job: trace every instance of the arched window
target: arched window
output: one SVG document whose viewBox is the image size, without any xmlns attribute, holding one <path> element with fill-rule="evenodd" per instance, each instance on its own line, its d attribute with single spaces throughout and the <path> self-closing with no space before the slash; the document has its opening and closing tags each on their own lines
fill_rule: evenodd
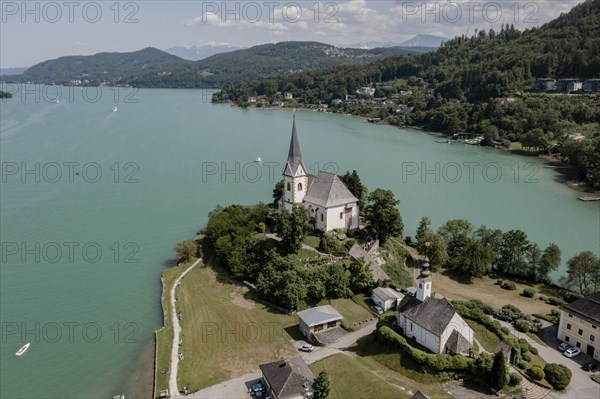
<svg viewBox="0 0 600 399">
<path fill-rule="evenodd" d="M 324 215 L 325 214 L 321 213 L 321 222 L 325 221 L 324 220 Z"/>
<path fill-rule="evenodd" d="M 302 191 L 303 190 L 303 186 L 302 183 L 298 183 L 298 191 Z"/>
<path fill-rule="evenodd" d="M 288 181 L 287 186 L 287 191 L 291 191 L 291 185 Z"/>
<path fill-rule="evenodd" d="M 419 284 L 419 288 L 421 289 L 422 288 L 422 284 L 420 282 Z"/>
</svg>

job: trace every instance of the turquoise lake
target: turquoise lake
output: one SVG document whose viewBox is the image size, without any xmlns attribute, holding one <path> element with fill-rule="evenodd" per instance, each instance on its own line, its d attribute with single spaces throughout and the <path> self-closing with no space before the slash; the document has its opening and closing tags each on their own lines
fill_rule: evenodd
<svg viewBox="0 0 600 399">
<path fill-rule="evenodd" d="M 50 101 L 51 96 L 16 95 L 12 100 L 0 101 L 0 153 L 2 173 L 0 196 L 2 260 L 0 278 L 2 337 L 0 352 L 0 398 L 108 398 L 123 392 L 129 397 L 141 397 L 152 367 L 151 352 L 154 331 L 162 325 L 160 274 L 172 261 L 175 242 L 190 237 L 207 222 L 207 213 L 219 204 L 268 202 L 287 155 L 292 123 L 292 112 L 242 109 L 210 104 L 209 93 L 192 90 L 123 90 L 116 100 L 114 89 L 102 88 L 102 97 L 93 103 L 78 89 L 64 89 L 60 102 Z M 452 218 L 467 218 L 475 224 L 504 229 L 521 229 L 542 248 L 555 241 L 562 250 L 563 268 L 552 276 L 557 280 L 564 271 L 566 259 L 582 250 L 600 251 L 600 202 L 578 202 L 579 194 L 562 184 L 555 170 L 543 168 L 542 160 L 520 157 L 489 149 L 457 144 L 439 144 L 428 134 L 369 124 L 357 118 L 312 112 L 297 112 L 297 124 L 304 161 L 313 174 L 319 168 L 341 173 L 355 168 L 369 188 L 390 188 L 396 193 L 405 225 L 405 235 L 413 235 L 421 216 L 430 216 L 435 227 Z M 19 359 L 14 353 L 25 342 L 33 343 L 27 353 Z M 252 162 L 261 156 L 263 164 Z"/>
</svg>

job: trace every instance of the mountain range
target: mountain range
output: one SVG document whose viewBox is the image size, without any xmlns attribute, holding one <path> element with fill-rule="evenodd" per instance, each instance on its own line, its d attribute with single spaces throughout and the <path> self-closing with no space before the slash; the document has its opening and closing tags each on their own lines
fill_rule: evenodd
<svg viewBox="0 0 600 399">
<path fill-rule="evenodd" d="M 21 75 L 3 76 L 3 80 L 9 82 L 26 82 L 68 84 L 74 80 L 86 85 L 108 84 L 115 85 L 130 85 L 138 87 L 217 87 L 225 84 L 247 82 L 271 76 L 311 70 L 323 69 L 345 65 L 362 65 L 388 57 L 425 53 L 434 49 L 422 47 L 395 47 L 368 49 L 337 48 L 331 45 L 315 42 L 281 42 L 273 44 L 266 44 L 213 55 L 199 61 L 190 61 L 151 47 L 128 53 L 100 53 L 89 56 L 68 56 L 42 62 L 29 68 Z"/>
<path fill-rule="evenodd" d="M 449 40 L 447 38 L 433 35 L 417 34 L 412 38 L 400 43 L 389 41 L 384 42 L 374 41 L 362 42 L 345 45 L 344 47 L 366 49 L 400 47 L 425 47 L 435 49 L 439 48 L 444 42 Z"/>
<path fill-rule="evenodd" d="M 246 47 L 240 47 L 222 43 L 211 43 L 203 45 L 194 45 L 190 47 L 177 46 L 164 50 L 165 52 L 179 57 L 185 60 L 194 61 L 198 61 L 209 57 L 218 54 L 244 49 Z"/>
</svg>

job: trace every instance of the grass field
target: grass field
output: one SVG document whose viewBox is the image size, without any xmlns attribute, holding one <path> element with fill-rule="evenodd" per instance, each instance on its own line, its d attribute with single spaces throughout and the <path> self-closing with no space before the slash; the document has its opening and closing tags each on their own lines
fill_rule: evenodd
<svg viewBox="0 0 600 399">
<path fill-rule="evenodd" d="M 376 318 L 375 314 L 363 306 L 360 305 L 351 299 L 335 299 L 330 301 L 326 301 L 322 304 L 330 304 L 344 317 L 343 321 L 344 325 L 354 329 L 360 328 L 360 325 Z"/>
<path fill-rule="evenodd" d="M 401 390 L 399 386 L 390 381 L 390 378 L 383 375 L 378 374 L 374 368 L 370 368 L 355 357 L 343 354 L 335 354 L 309 366 L 315 375 L 324 370 L 329 374 L 331 390 L 328 399 L 360 399 L 374 397 L 385 399 L 402 399 L 412 397 L 405 391 Z"/>
<path fill-rule="evenodd" d="M 483 347 L 484 350 L 488 352 L 494 353 L 500 342 L 499 337 L 494 333 L 490 331 L 482 324 L 474 320 L 469 319 L 465 319 L 467 322 L 473 329 L 475 333 L 475 337 Z"/>
<path fill-rule="evenodd" d="M 429 373 L 408 354 L 382 343 L 378 341 L 372 336 L 368 336 L 358 341 L 358 345 L 352 348 L 359 357 L 357 359 L 377 371 L 378 375 L 383 375 L 389 378 L 397 384 L 413 391 L 420 390 L 435 398 L 452 398 L 445 390 L 442 382 L 439 381 L 435 374 Z"/>
<path fill-rule="evenodd" d="M 257 365 L 298 354 L 291 342 L 291 338 L 286 331 L 286 327 L 295 328 L 297 321 L 295 317 L 276 312 L 247 298 L 247 288 L 233 283 L 225 272 L 214 267 L 202 266 L 194 269 L 184 278 L 177 292 L 181 299 L 177 303 L 178 311 L 182 313 L 182 335 L 183 343 L 180 347 L 185 359 L 179 364 L 178 386 L 181 388 L 187 385 L 191 392 L 198 390 L 257 369 Z"/>
<path fill-rule="evenodd" d="M 303 243 L 314 248 L 318 248 L 320 243 L 320 237 L 313 235 L 308 235 L 304 238 Z"/>
<path fill-rule="evenodd" d="M 164 327 L 159 330 L 156 335 L 157 339 L 157 355 L 156 380 L 156 390 L 155 394 L 158 398 L 158 393 L 162 390 L 169 388 L 169 373 L 165 374 L 160 373 L 162 369 L 170 369 L 171 363 L 171 354 L 173 339 L 173 330 L 171 322 L 170 292 L 174 282 L 195 260 L 194 258 L 192 261 L 165 270 L 162 274 L 163 294 L 161 299 L 164 316 Z"/>
<path fill-rule="evenodd" d="M 495 284 L 495 280 L 487 276 L 480 279 L 476 279 L 471 283 L 465 283 L 438 272 L 432 273 L 433 285 L 433 290 L 437 293 L 452 300 L 464 300 L 477 299 L 496 308 L 500 308 L 504 305 L 511 304 L 517 307 L 524 312 L 529 314 L 536 313 L 550 313 L 550 310 L 556 308 L 536 298 L 527 298 L 520 295 L 524 288 L 530 287 L 527 285 L 516 283 L 517 290 L 506 290 Z"/>
</svg>

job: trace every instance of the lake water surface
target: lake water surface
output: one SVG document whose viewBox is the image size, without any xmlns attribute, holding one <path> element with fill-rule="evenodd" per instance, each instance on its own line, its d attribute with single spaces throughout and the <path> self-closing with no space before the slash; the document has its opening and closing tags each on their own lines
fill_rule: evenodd
<svg viewBox="0 0 600 399">
<path fill-rule="evenodd" d="M 288 148 L 291 130 L 291 112 L 244 110 L 209 103 L 205 92 L 189 90 L 141 90 L 132 97 L 138 103 L 123 103 L 125 92 L 115 102 L 114 93 L 105 88 L 98 102 L 86 101 L 79 89 L 55 102 L 19 95 L 0 103 L 0 153 L 3 174 L 0 195 L 2 258 L 0 277 L 2 337 L 0 353 L 0 398 L 106 398 L 124 391 L 130 397 L 141 396 L 143 380 L 130 378 L 141 362 L 151 368 L 143 355 L 151 346 L 153 332 L 162 325 L 160 275 L 172 257 L 175 242 L 193 235 L 207 220 L 207 213 L 218 204 L 270 202 L 272 188 L 279 179 Z M 340 172 L 355 168 L 369 188 L 390 188 L 396 193 L 405 225 L 405 233 L 413 236 L 420 217 L 428 215 L 436 228 L 450 218 L 463 218 L 498 229 L 521 229 L 542 248 L 555 241 L 563 251 L 563 262 L 578 251 L 600 251 L 600 203 L 586 203 L 575 200 L 579 194 L 560 184 L 555 171 L 543 168 L 541 161 L 459 144 L 440 144 L 427 134 L 368 124 L 357 118 L 298 111 L 297 122 L 304 161 L 313 173 L 318 169 Z M 18 358 L 13 354 L 25 342 L 33 343 L 25 356 Z M 564 271 L 564 267 L 553 276 L 557 279 Z M 252 162 L 261 156 L 263 165 Z"/>
</svg>

